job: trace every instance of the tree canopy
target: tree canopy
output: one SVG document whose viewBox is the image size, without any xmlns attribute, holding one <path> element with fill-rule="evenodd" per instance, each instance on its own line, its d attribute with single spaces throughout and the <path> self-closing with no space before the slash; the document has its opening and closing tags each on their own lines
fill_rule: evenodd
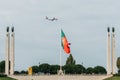
<svg viewBox="0 0 120 80">
<path fill-rule="evenodd" d="M 120 57 L 117 58 L 117 64 L 118 72 L 120 75 Z"/>
<path fill-rule="evenodd" d="M 47 74 L 45 73 L 50 73 L 50 65 L 46 63 L 44 64 L 39 65 L 39 71 L 44 73 Z"/>
<path fill-rule="evenodd" d="M 70 54 L 66 61 L 66 65 L 71 64 L 75 64 L 75 61 L 72 55 L 73 54 Z"/>
<path fill-rule="evenodd" d="M 90 74 L 94 73 L 94 69 L 92 67 L 88 67 L 86 70 L 86 74 Z"/>
<path fill-rule="evenodd" d="M 0 64 L 0 73 L 5 73 L 5 61 L 1 61 Z"/>
<path fill-rule="evenodd" d="M 97 74 L 106 74 L 106 69 L 104 67 L 100 66 L 96 66 L 95 68 L 94 66 L 94 73 Z"/>
</svg>

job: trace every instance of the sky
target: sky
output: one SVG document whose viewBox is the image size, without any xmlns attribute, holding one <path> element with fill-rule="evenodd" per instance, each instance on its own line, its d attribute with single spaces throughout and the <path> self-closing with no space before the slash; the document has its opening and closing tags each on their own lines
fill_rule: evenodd
<svg viewBox="0 0 120 80">
<path fill-rule="evenodd" d="M 15 29 L 15 70 L 27 70 L 29 66 L 30 67 L 34 65 L 38 65 L 44 63 L 55 64 L 59 64 L 60 49 L 62 53 L 62 65 L 64 65 L 66 60 L 69 55 L 65 54 L 63 50 L 61 48 L 60 42 L 61 36 L 60 32 L 61 28 L 62 28 L 68 40 L 71 44 L 70 46 L 71 50 L 71 53 L 76 61 L 76 64 L 83 64 L 86 68 L 89 67 L 94 67 L 98 65 L 105 67 L 106 67 L 106 63 L 107 41 L 107 27 L 109 26 L 110 28 L 115 27 L 116 43 L 116 58 L 120 56 L 119 52 L 120 45 L 119 40 L 120 42 L 120 27 L 119 29 L 120 23 L 120 9 L 119 11 L 120 5 L 119 6 L 120 1 L 118 0 L 0 0 L 0 61 L 5 60 L 5 50 L 6 30 L 7 25 L 11 28 L 13 25 Z M 56 21 L 49 21 L 44 18 L 47 16 L 51 18 L 55 17 L 59 19 Z"/>
</svg>

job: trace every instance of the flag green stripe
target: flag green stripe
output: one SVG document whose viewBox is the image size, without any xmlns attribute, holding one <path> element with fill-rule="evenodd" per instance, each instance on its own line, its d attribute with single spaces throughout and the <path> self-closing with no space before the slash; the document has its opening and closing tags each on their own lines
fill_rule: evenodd
<svg viewBox="0 0 120 80">
<path fill-rule="evenodd" d="M 65 37 L 65 35 L 62 29 L 61 30 L 61 38 Z"/>
<path fill-rule="evenodd" d="M 65 38 L 65 35 L 62 29 L 61 30 L 61 45 L 64 50 L 64 47 L 62 39 Z"/>
</svg>

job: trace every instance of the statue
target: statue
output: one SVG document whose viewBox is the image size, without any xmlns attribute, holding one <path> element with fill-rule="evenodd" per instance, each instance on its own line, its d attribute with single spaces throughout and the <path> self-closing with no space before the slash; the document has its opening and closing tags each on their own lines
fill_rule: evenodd
<svg viewBox="0 0 120 80">
<path fill-rule="evenodd" d="M 12 27 L 12 32 L 14 32 L 14 27 Z"/>
<path fill-rule="evenodd" d="M 8 33 L 9 31 L 9 27 L 8 26 L 6 30 L 7 30 Z"/>
<path fill-rule="evenodd" d="M 115 32 L 115 28 L 113 26 L 112 31 L 113 32 Z"/>
<path fill-rule="evenodd" d="M 108 26 L 108 32 L 110 32 L 110 28 Z"/>
</svg>

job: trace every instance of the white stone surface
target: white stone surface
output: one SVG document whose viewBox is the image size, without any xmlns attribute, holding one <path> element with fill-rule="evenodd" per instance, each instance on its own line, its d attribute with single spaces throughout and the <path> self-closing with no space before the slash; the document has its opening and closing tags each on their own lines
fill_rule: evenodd
<svg viewBox="0 0 120 80">
<path fill-rule="evenodd" d="M 107 67 L 106 65 L 107 69 L 106 68 L 107 71 L 107 75 L 110 75 L 111 73 L 111 66 L 110 61 L 111 63 L 110 55 L 111 57 L 110 52 L 111 52 L 110 45 L 110 32 L 108 32 L 108 36 L 107 39 L 108 37 L 107 42 Z"/>
<path fill-rule="evenodd" d="M 10 50 L 11 48 L 10 61 L 11 62 L 10 69 L 10 75 L 13 75 L 14 73 L 14 32 L 12 32 L 11 37 L 11 45 Z"/>
<path fill-rule="evenodd" d="M 116 34 L 112 33 L 112 74 L 115 74 L 116 72 L 116 62 L 115 49 L 115 35 Z"/>
<path fill-rule="evenodd" d="M 8 31 L 6 34 L 6 54 L 5 67 L 5 74 L 9 75 L 9 59 L 10 55 L 9 57 L 10 53 L 10 33 Z"/>
<path fill-rule="evenodd" d="M 11 76 L 9 77 L 15 78 L 19 80 L 102 80 L 106 78 L 111 77 L 111 75 L 107 76 L 109 75 L 66 75 L 62 76 L 54 75 L 43 75 L 39 76 Z"/>
</svg>

